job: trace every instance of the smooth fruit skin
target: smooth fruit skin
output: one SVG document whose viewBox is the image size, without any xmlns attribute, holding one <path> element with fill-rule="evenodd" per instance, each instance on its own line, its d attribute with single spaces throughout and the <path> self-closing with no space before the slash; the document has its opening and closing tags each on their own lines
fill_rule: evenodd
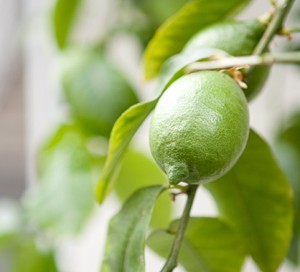
<svg viewBox="0 0 300 272">
<path fill-rule="evenodd" d="M 122 113 L 124 111 L 132 105 L 138 102 L 138 99 L 129 83 L 124 77 L 112 64 L 107 61 L 102 53 L 95 50 L 92 49 L 88 50 L 76 50 L 69 53 L 62 76 L 62 83 L 65 96 L 67 101 L 70 105 L 73 114 L 82 127 L 95 134 L 107 137 L 109 137 L 110 133 L 115 122 Z"/>
<path fill-rule="evenodd" d="M 262 36 L 265 30 L 266 26 L 256 19 L 252 20 L 244 21 L 227 21 L 211 25 L 195 34 L 185 46 L 184 51 L 193 50 L 206 47 L 213 48 L 217 48 L 227 52 L 228 53 L 233 56 L 240 56 L 251 55 Z M 253 71 L 247 82 L 248 88 L 243 90 L 249 101 L 257 95 L 263 86 L 269 74 L 270 70 L 270 66 L 258 66 L 253 69 Z"/>
<path fill-rule="evenodd" d="M 161 97 L 155 109 L 150 126 L 150 148 L 153 156 L 160 167 L 167 175 L 171 184 L 182 182 L 198 184 L 215 180 L 231 169 L 240 156 L 246 144 L 249 131 L 249 116 L 246 98 L 240 88 L 231 77 L 220 72 L 212 71 L 205 71 L 183 76 L 172 84 Z"/>
</svg>

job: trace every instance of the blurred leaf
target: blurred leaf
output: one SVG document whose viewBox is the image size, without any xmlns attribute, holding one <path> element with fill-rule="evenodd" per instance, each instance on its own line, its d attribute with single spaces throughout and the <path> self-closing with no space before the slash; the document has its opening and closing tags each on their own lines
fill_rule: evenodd
<svg viewBox="0 0 300 272">
<path fill-rule="evenodd" d="M 20 230 L 21 226 L 21 210 L 19 206 L 16 202 L 6 199 L 8 200 L 4 199 L 0 201 L 0 253 L 2 252 L 1 251 L 6 249 L 6 247 L 13 243 Z"/>
<path fill-rule="evenodd" d="M 236 272 L 240 271 L 246 256 L 246 252 L 243 238 L 229 225 L 216 218 L 190 218 L 189 222 L 182 245 L 179 256 L 179 263 L 189 272 L 220 272 Z M 178 219 L 171 224 L 168 230 L 164 231 L 162 230 L 154 231 L 150 236 L 147 243 L 150 247 L 162 257 L 167 258 L 171 248 L 175 235 L 179 221 Z"/>
<path fill-rule="evenodd" d="M 19 204 L 11 200 L 5 199 L 0 202 L 0 257 L 1 268 L 5 267 L 5 271 L 18 272 L 55 272 L 57 271 L 54 258 L 53 253 L 39 250 L 36 246 L 34 241 L 35 237 L 27 231 L 28 226 L 24 223 L 23 212 Z"/>
<path fill-rule="evenodd" d="M 54 10 L 53 19 L 54 30 L 56 39 L 58 46 L 62 49 L 66 46 L 70 32 L 72 28 L 76 13 L 81 2 L 81 0 L 57 0 L 56 3 Z"/>
<path fill-rule="evenodd" d="M 107 160 L 106 160 L 102 175 L 97 185 L 97 199 L 99 203 L 102 203 L 109 192 L 112 186 L 111 182 L 117 174 L 120 161 L 127 147 L 135 133 L 147 117 L 155 107 L 160 97 L 170 84 L 181 75 L 182 75 L 184 67 L 195 61 L 208 58 L 223 51 L 212 49 L 204 49 L 195 51 L 188 52 L 175 56 L 166 63 L 162 71 L 162 75 L 160 79 L 160 86 L 158 89 L 159 96 L 154 100 L 137 104 L 131 107 L 121 115 L 114 125 L 110 138 L 110 142 Z"/>
<path fill-rule="evenodd" d="M 300 264 L 300 170 L 299 172 L 300 166 L 300 113 L 294 115 L 286 122 L 284 126 L 281 130 L 276 137 L 276 142 L 274 146 L 275 154 L 283 170 L 287 176 L 293 188 L 294 193 L 295 197 L 295 209 L 294 232 L 293 239 L 291 244 L 290 251 L 288 256 L 289 260 L 293 262 L 296 266 Z"/>
<path fill-rule="evenodd" d="M 132 195 L 123 206 L 120 212 L 115 215 L 110 221 L 108 231 L 104 259 L 101 271 L 106 272 L 124 271 L 132 272 L 130 271 L 140 272 L 145 270 L 145 266 L 144 253 L 146 232 L 148 227 L 155 202 L 159 195 L 165 188 L 162 186 L 152 186 L 150 187 L 145 187 L 139 190 Z"/>
<path fill-rule="evenodd" d="M 37 185 L 25 195 L 24 203 L 26 208 L 27 217 L 40 227 L 47 229 L 57 234 L 74 233 L 78 232 L 84 225 L 92 212 L 95 204 L 93 191 L 96 175 L 99 175 L 99 169 L 102 163 L 101 158 L 96 158 L 90 154 L 87 148 L 87 140 L 82 132 L 74 125 L 62 125 L 56 132 L 47 144 L 40 150 L 39 173 L 40 183 Z"/>
<path fill-rule="evenodd" d="M 11 271 L 14 272 L 58 272 L 55 261 L 54 256 L 52 252 L 43 252 L 37 248 L 33 241 L 29 240 L 30 241 L 23 241 L 19 243 L 14 250 L 12 257 Z"/>
<path fill-rule="evenodd" d="M 171 16 L 179 10 L 183 5 L 189 1 L 190 0 L 166 0 L 162 1 L 158 0 L 132 0 L 133 4 L 142 10 L 148 18 L 148 20 L 152 22 L 156 25 L 160 24 Z"/>
<path fill-rule="evenodd" d="M 250 1 L 248 0 L 229 0 L 225 1 L 221 0 L 213 0 L 209 1 L 201 0 L 194 0 L 187 4 L 176 14 L 168 20 L 159 28 L 146 49 L 144 58 L 145 66 L 145 75 L 146 79 L 150 79 L 156 77 L 159 73 L 162 66 L 165 61 L 172 56 L 179 53 L 183 48 L 187 41 L 197 32 L 202 28 L 208 25 L 226 18 L 235 13 Z"/>
<path fill-rule="evenodd" d="M 233 223 L 243 234 L 248 243 L 249 252 L 262 271 L 276 271 L 286 255 L 289 245 L 292 232 L 293 210 L 293 201 L 291 189 L 285 177 L 277 164 L 269 147 L 258 135 L 251 131 L 246 149 L 240 159 L 230 172 L 220 179 L 207 185 L 206 187 L 214 197 L 218 206 L 221 216 Z"/>
<path fill-rule="evenodd" d="M 127 199 L 131 195 L 140 188 L 152 185 L 158 184 L 162 184 L 166 183 L 166 177 L 154 162 L 152 161 L 146 156 L 139 152 L 135 151 L 131 149 L 128 149 L 124 156 L 119 174 L 115 184 L 115 189 L 119 197 L 123 200 Z M 170 221 L 172 212 L 172 204 L 170 200 L 169 192 L 165 192 L 160 196 L 155 205 L 152 218 L 150 224 L 154 228 L 163 228 L 167 227 Z"/>
</svg>

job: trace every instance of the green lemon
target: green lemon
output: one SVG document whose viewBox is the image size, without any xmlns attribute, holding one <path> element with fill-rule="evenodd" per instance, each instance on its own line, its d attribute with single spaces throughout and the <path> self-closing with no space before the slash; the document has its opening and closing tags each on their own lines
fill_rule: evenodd
<svg viewBox="0 0 300 272">
<path fill-rule="evenodd" d="M 167 175 L 170 183 L 175 184 L 182 182 L 198 184 L 208 182 L 217 179 L 231 169 L 240 156 L 246 144 L 249 130 L 249 119 L 247 101 L 241 89 L 232 78 L 225 74 L 215 71 L 203 71 L 184 76 L 173 83 L 161 97 L 155 109 L 150 126 L 150 146 L 152 154 L 160 167 Z"/>
<path fill-rule="evenodd" d="M 262 36 L 265 30 L 266 26 L 256 19 L 246 21 L 227 21 L 211 25 L 197 33 L 185 46 L 184 51 L 193 50 L 206 47 L 217 48 L 227 52 L 228 53 L 233 56 L 240 56 L 251 55 Z M 270 66 L 258 66 L 253 71 L 250 77 L 246 79 L 248 87 L 244 92 L 248 100 L 250 100 L 256 96 L 263 86 L 268 76 L 270 70 Z"/>
<path fill-rule="evenodd" d="M 102 53 L 92 49 L 88 50 L 78 49 L 67 53 L 66 59 L 62 76 L 62 83 L 66 99 L 70 106 L 73 114 L 82 126 L 92 133 L 108 137 L 115 122 L 121 114 L 130 106 L 138 102 L 138 100 L 131 86 L 122 74 L 106 59 Z"/>
</svg>

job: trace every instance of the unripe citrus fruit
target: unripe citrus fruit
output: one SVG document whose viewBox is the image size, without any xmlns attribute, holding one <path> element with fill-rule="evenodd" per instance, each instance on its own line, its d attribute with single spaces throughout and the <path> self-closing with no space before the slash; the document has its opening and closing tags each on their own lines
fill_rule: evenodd
<svg viewBox="0 0 300 272">
<path fill-rule="evenodd" d="M 167 175 L 170 183 L 175 184 L 179 182 L 194 183 L 202 183 L 214 180 L 225 174 L 233 166 L 240 156 L 246 144 L 249 130 L 249 123 L 247 102 L 241 89 L 232 78 L 225 74 L 215 71 L 203 71 L 184 76 L 173 83 L 161 97 L 155 109 L 150 126 L 150 146 L 153 156 L 160 167 Z"/>
<path fill-rule="evenodd" d="M 262 36 L 265 30 L 266 26 L 256 19 L 252 20 L 246 21 L 227 21 L 211 25 L 194 35 L 186 45 L 183 51 L 193 50 L 206 47 L 213 48 L 217 48 L 227 52 L 228 53 L 233 56 L 240 56 L 251 55 Z M 254 68 L 252 73 L 247 82 L 248 88 L 244 90 L 244 92 L 248 100 L 250 100 L 255 97 L 263 86 L 268 76 L 270 70 L 270 66 L 259 66 Z"/>
<path fill-rule="evenodd" d="M 66 98 L 70 105 L 72 112 L 80 124 L 89 131 L 96 134 L 108 137 L 115 122 L 122 112 L 132 105 L 139 102 L 131 86 L 122 74 L 106 59 L 102 53 L 95 50 L 76 50 L 69 53 L 67 57 L 67 63 L 63 72 L 62 81 L 64 91 Z"/>
</svg>

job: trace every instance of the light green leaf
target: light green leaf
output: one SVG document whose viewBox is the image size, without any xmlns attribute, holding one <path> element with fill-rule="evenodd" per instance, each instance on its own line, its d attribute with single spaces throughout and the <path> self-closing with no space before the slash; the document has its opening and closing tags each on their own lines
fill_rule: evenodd
<svg viewBox="0 0 300 272">
<path fill-rule="evenodd" d="M 53 17 L 53 23 L 55 35 L 58 46 L 62 49 L 66 46 L 71 29 L 75 18 L 76 13 L 81 2 L 81 0 L 57 0 L 56 3 L 54 10 Z"/>
<path fill-rule="evenodd" d="M 87 140 L 84 134 L 75 125 L 64 125 L 54 134 L 46 146 L 44 146 L 40 153 L 39 170 L 39 183 L 25 194 L 24 204 L 28 219 L 34 222 L 37 226 L 48 230 L 57 234 L 69 234 L 77 233 L 84 225 L 92 212 L 95 205 L 93 188 L 95 183 L 96 177 L 99 173 L 103 159 L 91 155 L 87 148 Z"/>
<path fill-rule="evenodd" d="M 118 213 L 111 219 L 108 230 L 104 259 L 101 271 L 104 272 L 114 272 L 118 271 L 129 272 L 133 271 L 137 272 L 141 272 L 145 270 L 145 266 L 144 253 L 146 232 L 148 227 L 155 202 L 160 193 L 165 189 L 163 186 L 151 186 L 139 190 L 132 195 L 123 206 L 120 212 Z"/>
<path fill-rule="evenodd" d="M 229 225 L 217 218 L 190 218 L 190 219 L 179 255 L 179 263 L 189 272 L 220 272 L 237 272 L 241 270 L 246 254 L 243 238 Z M 164 231 L 162 230 L 154 231 L 150 236 L 147 243 L 150 247 L 162 257 L 167 258 L 171 248 L 178 224 L 178 220 L 172 223 L 168 230 Z"/>
<path fill-rule="evenodd" d="M 119 197 L 123 200 L 127 199 L 130 195 L 140 188 L 152 185 L 158 184 L 162 184 L 167 183 L 166 177 L 163 173 L 153 161 L 143 154 L 132 149 L 128 149 L 124 156 L 124 157 L 120 171 L 115 183 L 115 189 Z M 154 228 L 166 228 L 170 222 L 172 211 L 172 202 L 171 204 L 169 193 L 165 192 L 160 196 L 155 205 L 152 218 L 150 224 Z"/>
<path fill-rule="evenodd" d="M 164 23 L 158 30 L 146 49 L 144 58 L 145 74 L 146 79 L 150 79 L 156 77 L 159 73 L 162 66 L 165 61 L 172 56 L 179 53 L 183 48 L 187 41 L 197 32 L 202 28 L 208 25 L 226 18 L 233 14 L 250 1 L 248 0 L 229 0 L 225 1 L 221 0 L 213 0 L 209 1 L 203 0 L 194 0 L 187 4 L 176 14 Z"/>
<path fill-rule="evenodd" d="M 284 122 L 284 125 L 281 130 L 276 137 L 276 141 L 274 147 L 275 154 L 283 170 L 287 176 L 292 186 L 295 198 L 295 211 L 294 230 L 293 239 L 291 244 L 289 253 L 288 258 L 296 265 L 300 265 L 300 171 L 299 173 L 300 165 L 300 113 L 293 115 L 288 119 L 290 120 Z"/>
<path fill-rule="evenodd" d="M 141 125 L 146 118 L 151 112 L 157 103 L 158 99 L 156 99 L 151 101 L 137 104 L 131 107 L 121 115 L 119 119 L 116 122 L 111 133 L 109 149 L 107 158 L 100 181 L 98 182 L 96 191 L 97 195 L 97 199 L 99 203 L 103 202 L 107 194 L 110 190 L 111 180 L 116 177 L 121 158 L 123 154 L 135 133 Z"/>
<path fill-rule="evenodd" d="M 121 115 L 114 125 L 110 138 L 110 142 L 107 160 L 106 160 L 104 168 L 96 189 L 98 203 L 102 203 L 112 187 L 112 181 L 117 175 L 121 159 L 127 147 L 135 133 L 147 117 L 155 107 L 161 95 L 171 83 L 183 74 L 184 67 L 191 63 L 199 60 L 208 58 L 216 54 L 222 53 L 222 51 L 215 49 L 204 49 L 190 52 L 185 52 L 170 59 L 165 65 L 162 71 L 162 75 L 160 81 L 160 85 L 157 98 L 148 102 L 139 103 L 131 107 Z"/>
<path fill-rule="evenodd" d="M 292 232 L 293 212 L 293 201 L 291 189 L 285 177 L 277 164 L 269 147 L 258 135 L 251 131 L 246 149 L 240 159 L 230 172 L 222 178 L 207 185 L 206 187 L 214 197 L 220 212 L 221 216 L 233 223 L 239 231 L 243 233 L 248 245 L 248 249 L 251 255 L 262 271 L 269 272 L 276 271 L 283 260 L 287 252 Z"/>
</svg>

